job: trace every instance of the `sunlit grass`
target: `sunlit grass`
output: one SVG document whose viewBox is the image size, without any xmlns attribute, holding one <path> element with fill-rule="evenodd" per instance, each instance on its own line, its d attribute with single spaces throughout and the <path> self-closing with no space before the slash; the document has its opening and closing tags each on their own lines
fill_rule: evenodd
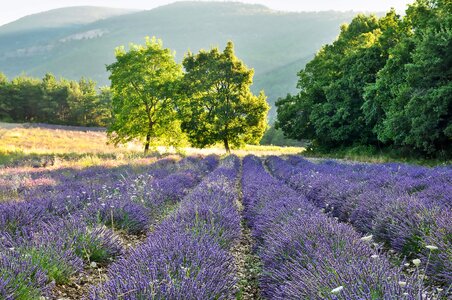
<svg viewBox="0 0 452 300">
<path fill-rule="evenodd" d="M 249 154 L 253 154 L 257 156 L 282 155 L 300 154 L 306 149 L 302 147 L 284 147 L 269 145 L 247 145 L 241 149 L 236 149 L 232 148 L 231 153 L 241 157 L 245 156 Z M 200 155 L 216 154 L 221 155 L 225 154 L 225 149 L 219 144 L 214 146 L 203 149 L 193 148 L 185 148 L 180 151 L 185 154 L 189 155 L 202 154 Z"/>
<path fill-rule="evenodd" d="M 133 168 L 154 162 L 162 156 L 168 157 L 175 154 L 174 158 L 179 159 L 181 155 L 204 155 L 213 154 L 224 155 L 225 151 L 221 144 L 206 149 L 186 148 L 180 149 L 157 147 L 149 155 L 144 155 L 142 147 L 139 143 L 130 143 L 125 146 L 118 147 L 108 144 L 108 140 L 104 130 L 84 128 L 45 125 L 32 127 L 22 124 L 0 123 L 0 201 L 13 200 L 22 200 L 19 191 L 24 188 L 30 188 L 45 185 L 51 185 L 55 184 L 48 178 L 41 176 L 39 180 L 32 179 L 31 174 L 48 170 L 63 168 L 70 170 L 81 169 L 96 166 L 112 168 L 124 165 L 129 165 Z M 242 149 L 232 149 L 232 153 L 242 157 L 250 153 L 260 156 L 297 154 L 303 152 L 304 148 L 294 147 L 262 146 L 248 145 Z"/>
<path fill-rule="evenodd" d="M 107 163 L 118 164 L 125 163 L 138 157 L 143 158 L 141 145 L 132 143 L 119 147 L 115 147 L 108 143 L 108 139 L 104 130 L 91 130 L 84 128 L 45 125 L 29 127 L 23 124 L 16 124 L 0 123 L 0 165 L 14 166 L 17 165 L 23 166 L 46 167 L 55 165 L 74 166 L 80 166 L 85 167 Z"/>
<path fill-rule="evenodd" d="M 105 131 L 97 130 L 79 130 L 74 127 L 68 127 L 68 130 L 62 126 L 48 127 L 50 128 L 40 127 L 35 127 L 27 128 L 23 125 L 18 124 L 14 127 L 12 124 L 0 123 L 0 149 L 4 152 L 19 152 L 27 154 L 33 153 L 36 154 L 52 154 L 75 153 L 112 153 L 141 151 L 140 145 L 130 144 L 119 148 L 112 145 L 107 144 L 108 140 Z"/>
<path fill-rule="evenodd" d="M 100 129 L 95 129 L 47 125 L 35 126 L 30 126 L 23 124 L 0 123 L 0 165 L 30 165 L 36 167 L 47 167 L 51 165 L 80 166 L 85 167 L 109 163 L 115 164 L 128 163 L 133 160 L 144 158 L 142 145 L 138 143 L 129 143 L 119 147 L 109 144 L 105 131 Z M 232 153 L 242 156 L 252 153 L 259 156 L 297 154 L 302 152 L 305 148 L 297 147 L 287 147 L 248 145 L 241 149 L 233 149 Z M 219 145 L 204 149 L 189 148 L 175 149 L 168 149 L 164 147 L 157 147 L 154 154 L 180 153 L 189 155 L 198 154 L 225 154 L 225 149 Z"/>
</svg>

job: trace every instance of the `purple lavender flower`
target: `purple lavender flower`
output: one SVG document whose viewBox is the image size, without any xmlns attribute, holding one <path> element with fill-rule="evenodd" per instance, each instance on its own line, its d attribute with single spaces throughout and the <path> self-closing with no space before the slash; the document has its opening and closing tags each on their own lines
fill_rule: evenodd
<svg viewBox="0 0 452 300">
<path fill-rule="evenodd" d="M 109 281 L 92 289 L 89 299 L 116 299 L 120 297 L 124 299 L 231 299 L 235 295 L 236 277 L 236 271 L 233 262 L 233 257 L 228 251 L 237 240 L 240 235 L 240 217 L 234 204 L 238 196 L 236 184 L 240 166 L 240 162 L 237 157 L 231 156 L 222 161 L 221 165 L 211 173 L 181 201 L 181 205 L 175 214 L 159 225 L 143 244 L 131 252 L 127 257 L 120 260 L 112 265 L 109 272 Z"/>
<path fill-rule="evenodd" d="M 404 297 L 414 299 L 417 295 L 418 290 L 414 284 L 414 279 L 404 277 L 399 269 L 392 266 L 385 254 L 379 254 L 372 249 L 351 226 L 339 223 L 325 214 L 320 213 L 313 203 L 271 176 L 265 171 L 259 159 L 248 155 L 244 160 L 242 184 L 247 218 L 258 243 L 257 252 L 263 262 L 263 269 L 260 281 L 262 294 L 267 299 L 392 299 Z M 403 288 L 397 283 L 402 280 L 407 283 Z M 285 174 L 279 168 L 280 176 Z"/>
<path fill-rule="evenodd" d="M 5 300 L 22 299 L 36 299 L 42 296 L 47 296 L 49 293 L 52 286 L 44 272 L 33 262 L 33 258 L 30 256 L 25 256 L 16 251 L 3 249 L 0 253 L 0 298 Z"/>
</svg>

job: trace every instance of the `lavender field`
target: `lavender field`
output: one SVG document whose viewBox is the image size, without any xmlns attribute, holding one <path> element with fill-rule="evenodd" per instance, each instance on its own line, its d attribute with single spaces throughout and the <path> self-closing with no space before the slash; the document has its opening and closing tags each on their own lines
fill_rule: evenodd
<svg viewBox="0 0 452 300">
<path fill-rule="evenodd" d="M 451 166 L 430 168 L 399 164 L 361 164 L 330 161 L 310 161 L 298 156 L 240 157 L 234 156 L 166 156 L 134 165 L 46 168 L 24 170 L 18 167 L 6 167 L 0 175 L 0 299 L 322 299 L 450 299 L 452 280 L 452 172 Z"/>
</svg>

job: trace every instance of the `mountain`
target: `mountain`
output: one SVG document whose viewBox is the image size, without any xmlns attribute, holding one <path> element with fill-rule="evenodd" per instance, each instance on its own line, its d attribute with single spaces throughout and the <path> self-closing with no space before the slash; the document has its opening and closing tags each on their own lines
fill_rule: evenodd
<svg viewBox="0 0 452 300">
<path fill-rule="evenodd" d="M 83 76 L 92 78 L 102 85 L 108 84 L 108 75 L 104 66 L 114 61 L 114 49 L 118 46 L 132 43 L 144 43 L 144 36 L 155 36 L 162 39 L 165 46 L 176 51 L 176 60 L 181 61 L 185 52 L 189 49 L 193 52 L 215 46 L 223 48 L 228 40 L 232 40 L 235 44 L 237 56 L 249 66 L 255 69 L 255 83 L 252 88 L 256 93 L 263 88 L 269 97 L 268 101 L 272 106 L 277 98 L 295 90 L 297 79 L 296 73 L 309 61 L 322 45 L 333 41 L 339 33 L 340 24 L 351 21 L 356 12 L 307 12 L 295 13 L 274 11 L 263 6 L 229 2 L 178 2 L 150 10 L 113 16 L 73 27 L 66 24 L 59 26 L 48 26 L 58 23 L 59 15 L 49 14 L 48 22 L 40 22 L 39 26 L 18 32 L 10 30 L 11 24 L 0 27 L 0 70 L 10 78 L 24 72 L 29 75 L 42 76 L 47 72 L 72 79 L 77 79 Z M 272 109 L 271 119 L 276 113 Z M 77 8 L 68 8 L 67 12 Z"/>
<path fill-rule="evenodd" d="M 0 33 L 10 33 L 47 28 L 57 28 L 82 25 L 88 24 L 102 19 L 134 12 L 138 10 L 89 6 L 79 6 L 77 7 L 70 7 L 55 9 L 48 11 L 29 15 L 7 24 L 0 27 Z"/>
</svg>

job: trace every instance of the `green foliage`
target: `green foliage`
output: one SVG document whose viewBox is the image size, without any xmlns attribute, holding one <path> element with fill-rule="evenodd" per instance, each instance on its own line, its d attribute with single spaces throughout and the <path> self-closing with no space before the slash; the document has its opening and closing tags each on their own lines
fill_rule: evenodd
<svg viewBox="0 0 452 300">
<path fill-rule="evenodd" d="M 40 247 L 38 248 L 32 247 L 20 250 L 25 254 L 30 257 L 31 261 L 36 265 L 40 267 L 46 274 L 50 280 L 54 280 L 58 284 L 65 284 L 69 282 L 70 278 L 75 272 L 72 266 L 68 264 L 64 257 L 64 253 L 60 253 L 54 248 L 50 246 Z"/>
<path fill-rule="evenodd" d="M 11 109 L 11 105 L 8 100 L 6 102 L 7 92 L 8 80 L 6 76 L 4 74 L 0 72 L 0 120 L 7 120 L 7 121 L 11 120 L 10 115 L 9 117 L 9 112 Z"/>
<path fill-rule="evenodd" d="M 387 54 L 380 40 L 382 36 L 382 28 L 390 21 L 397 24 L 398 18 L 393 10 L 381 19 L 371 16 L 358 15 L 349 25 L 343 25 L 338 39 L 331 45 L 325 45 L 310 63 L 299 74 L 298 88 L 302 91 L 296 96 L 289 95 L 284 99 L 277 101 L 278 117 L 277 127 L 283 129 L 290 138 L 297 138 L 314 139 L 320 144 L 334 147 L 356 143 L 365 143 L 372 142 L 372 134 L 366 125 L 361 109 L 364 101 L 363 96 L 363 90 L 367 84 L 375 81 L 375 73 L 384 65 Z"/>
<path fill-rule="evenodd" d="M 416 154 L 411 152 L 407 149 L 398 148 L 393 145 L 382 148 L 371 145 L 355 145 L 357 146 L 343 147 L 332 149 L 323 149 L 319 147 L 309 148 L 303 152 L 304 156 L 329 159 L 333 158 L 336 159 L 344 159 L 352 161 L 358 161 L 372 163 L 379 163 L 396 162 L 421 165 L 429 166 L 448 165 L 452 163 L 449 157 L 443 156 L 439 156 L 434 159 L 430 158 L 426 159 Z"/>
<path fill-rule="evenodd" d="M 230 146 L 239 147 L 246 143 L 254 144 L 259 142 L 267 126 L 266 119 L 269 108 L 262 90 L 258 96 L 253 95 L 250 89 L 254 71 L 248 68 L 235 56 L 233 43 L 229 41 L 223 53 L 216 48 L 206 51 L 202 50 L 197 54 L 188 53 L 183 62 L 186 71 L 181 88 L 185 95 L 181 110 L 182 128 L 188 135 L 190 142 L 194 145 L 201 148 L 212 145 L 223 141 L 226 151 L 230 151 Z"/>
<path fill-rule="evenodd" d="M 425 155 L 442 155 L 450 150 L 452 134 L 452 12 L 452 5 L 450 1 L 438 0 L 417 0 L 407 11 L 406 16 L 402 19 L 392 10 L 381 18 L 359 15 L 348 25 L 342 26 L 340 35 L 333 44 L 324 46 L 299 74 L 298 87 L 301 91 L 295 96 L 290 95 L 276 102 L 278 113 L 276 128 L 281 128 L 287 137 L 298 139 L 311 139 L 314 147 L 325 149 L 333 149 L 361 145 L 407 148 L 412 152 Z"/>
<path fill-rule="evenodd" d="M 178 81 L 182 75 L 181 66 L 174 61 L 174 56 L 169 49 L 164 49 L 161 41 L 154 38 L 147 38 L 144 46 L 131 44 L 128 52 L 122 47 L 116 49 L 116 62 L 106 67 L 111 73 L 110 77 L 111 83 L 111 90 L 113 97 L 112 105 L 113 120 L 108 130 L 109 137 L 115 144 L 128 142 L 134 139 L 144 140 L 145 152 L 149 150 L 151 139 L 166 136 L 177 131 L 176 114 L 173 103 Z M 166 139 L 175 146 L 177 146 L 177 140 Z"/>
<path fill-rule="evenodd" d="M 15 78 L 9 82 L 5 76 L 0 73 L 0 120 L 15 122 L 38 122 L 55 124 L 89 126 L 106 126 L 110 118 L 110 114 L 109 109 L 111 100 L 105 89 L 101 89 L 100 95 L 98 94 L 95 82 L 82 78 L 79 82 L 62 79 L 57 80 L 54 75 L 47 73 L 41 80 L 23 75 Z"/>
<path fill-rule="evenodd" d="M 418 0 L 407 11 L 404 27 L 408 29 L 406 33 L 398 44 L 390 50 L 390 56 L 385 65 L 378 74 L 376 81 L 367 88 L 365 96 L 366 100 L 365 113 L 368 120 L 375 122 L 374 131 L 380 140 L 387 143 L 393 143 L 400 147 L 409 147 L 430 155 L 439 151 L 446 152 L 452 137 L 452 26 L 452 5 L 450 1 L 434 0 Z"/>
<path fill-rule="evenodd" d="M 266 145 L 285 146 L 300 147 L 304 145 L 304 143 L 296 140 L 286 138 L 284 135 L 283 131 L 281 129 L 277 129 L 273 126 L 270 126 L 265 132 L 260 142 L 261 145 Z"/>
<path fill-rule="evenodd" d="M 112 258 L 113 256 L 102 242 L 101 238 L 97 239 L 95 238 L 89 233 L 75 235 L 71 245 L 74 250 L 75 254 L 86 261 L 91 262 L 105 262 Z"/>
<path fill-rule="evenodd" d="M 34 278 L 30 278 L 30 276 L 26 276 L 29 274 L 18 273 L 20 274 L 14 274 L 14 275 L 4 270 L 0 270 L 0 277 L 4 280 L 8 281 L 8 285 L 14 288 L 14 298 L 12 299 L 19 300 L 37 300 L 41 299 L 41 292 L 37 287 L 30 286 L 30 282 L 34 282 Z"/>
</svg>

